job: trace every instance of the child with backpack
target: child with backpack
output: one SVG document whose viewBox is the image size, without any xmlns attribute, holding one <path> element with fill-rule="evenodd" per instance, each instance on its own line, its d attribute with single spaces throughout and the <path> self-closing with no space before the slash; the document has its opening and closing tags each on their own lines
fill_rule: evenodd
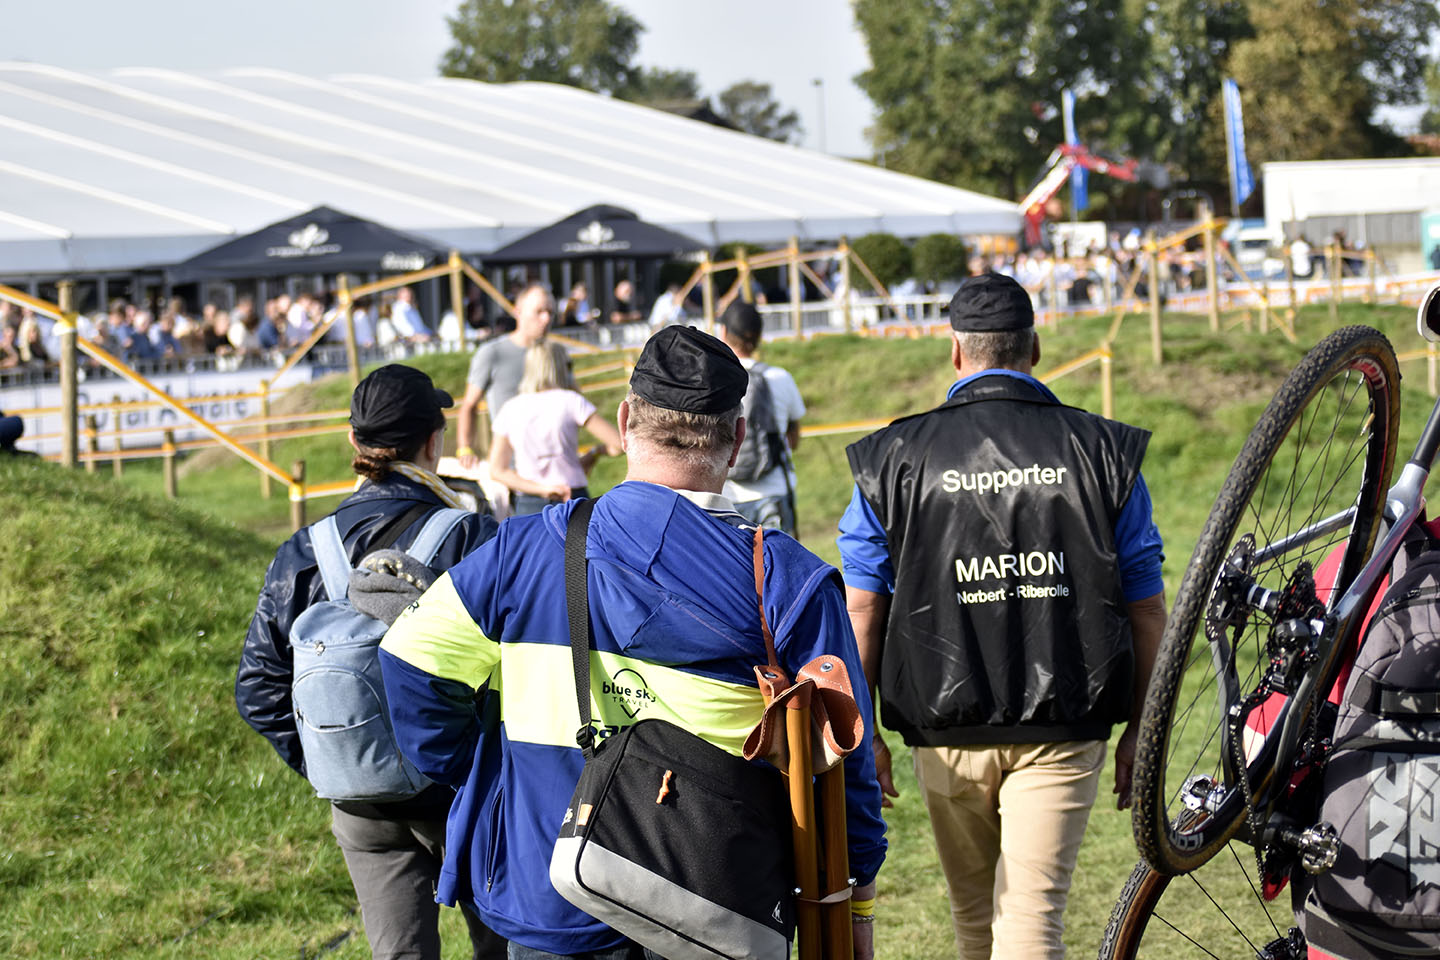
<svg viewBox="0 0 1440 960">
<path fill-rule="evenodd" d="M 440 958 L 438 908 L 433 895 L 440 871 L 446 819 L 454 791 L 423 778 L 396 748 L 377 660 L 377 646 L 389 623 L 443 572 L 496 533 L 494 519 L 460 509 L 461 501 L 434 472 L 444 446 L 445 413 L 454 401 L 419 369 L 388 364 L 367 376 L 351 395 L 350 442 L 356 453 L 351 466 L 365 480 L 331 515 L 292 536 L 278 551 L 268 570 L 245 641 L 235 686 L 240 715 L 332 806 L 332 832 L 343 853 L 359 902 L 373 958 Z M 475 958 L 497 960 L 506 956 L 506 943 L 466 911 Z"/>
</svg>

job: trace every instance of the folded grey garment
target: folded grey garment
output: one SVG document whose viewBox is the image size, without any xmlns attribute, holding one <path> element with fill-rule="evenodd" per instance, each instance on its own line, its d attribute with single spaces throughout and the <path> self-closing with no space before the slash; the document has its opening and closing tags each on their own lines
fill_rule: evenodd
<svg viewBox="0 0 1440 960">
<path fill-rule="evenodd" d="M 351 574 L 349 584 L 349 599 L 356 610 L 389 625 L 439 577 L 436 571 L 402 551 L 389 549 L 369 553 Z"/>
</svg>

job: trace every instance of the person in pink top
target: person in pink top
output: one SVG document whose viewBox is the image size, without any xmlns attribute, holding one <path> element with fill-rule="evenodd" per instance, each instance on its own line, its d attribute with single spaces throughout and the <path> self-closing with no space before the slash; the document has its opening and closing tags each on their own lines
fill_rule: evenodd
<svg viewBox="0 0 1440 960">
<path fill-rule="evenodd" d="M 494 420 L 490 464 L 491 477 L 511 490 L 512 516 L 536 513 L 549 503 L 588 496 L 586 470 L 578 449 L 578 429 L 583 426 L 602 443 L 605 453 L 615 457 L 621 453 L 621 442 L 616 427 L 598 413 L 595 406 L 577 392 L 566 351 L 560 344 L 542 341 L 527 348 L 520 392 L 500 408 Z"/>
</svg>

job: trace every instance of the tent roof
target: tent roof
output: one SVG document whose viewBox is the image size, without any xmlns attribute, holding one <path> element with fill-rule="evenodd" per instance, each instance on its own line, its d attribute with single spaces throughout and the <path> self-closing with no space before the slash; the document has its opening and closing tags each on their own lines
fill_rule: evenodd
<svg viewBox="0 0 1440 960">
<path fill-rule="evenodd" d="M 526 235 L 486 256 L 487 262 L 508 263 L 591 258 L 654 258 L 669 257 L 704 249 L 706 244 L 684 234 L 643 221 L 632 211 L 609 205 L 595 205 L 576 212 L 548 226 Z"/>
<path fill-rule="evenodd" d="M 224 240 L 323 203 L 469 253 L 488 253 L 577 209 L 600 203 L 622 205 L 645 219 L 714 244 L 734 240 L 768 243 L 884 232 L 1015 233 L 1021 217 L 1014 203 L 724 129 L 564 86 L 535 83 L 495 84 L 440 78 L 411 81 L 359 74 L 320 78 L 267 69 L 236 69 L 208 75 L 139 67 L 89 73 L 33 63 L 0 62 L 0 134 L 6 145 L 0 164 L 0 276 L 112 270 L 177 263 Z"/>
<path fill-rule="evenodd" d="M 311 211 L 273 223 L 249 234 L 219 244 L 166 271 L 173 283 L 200 279 L 280 276 L 302 272 L 335 273 L 407 272 L 423 268 L 446 253 L 433 243 L 322 205 Z"/>
</svg>

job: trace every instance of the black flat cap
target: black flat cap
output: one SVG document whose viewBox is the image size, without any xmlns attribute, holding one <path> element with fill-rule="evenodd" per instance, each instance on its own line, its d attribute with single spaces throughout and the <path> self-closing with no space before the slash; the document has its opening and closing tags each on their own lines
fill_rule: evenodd
<svg viewBox="0 0 1440 960">
<path fill-rule="evenodd" d="M 453 399 L 449 393 L 435 387 L 429 376 L 416 368 L 391 363 L 374 371 L 360 383 L 352 394 L 350 423 L 360 444 L 371 447 L 404 449 L 425 438 L 444 424 L 443 409 L 453 406 Z"/>
<path fill-rule="evenodd" d="M 1029 295 L 1019 283 L 1009 277 L 994 272 L 966 278 L 956 291 L 948 307 L 949 320 L 953 330 L 960 332 L 995 332 L 1020 330 L 1034 327 L 1034 311 Z"/>
<path fill-rule="evenodd" d="M 745 341 L 758 341 L 764 330 L 763 319 L 754 305 L 737 298 L 724 312 L 719 321 L 726 330 Z"/>
<path fill-rule="evenodd" d="M 676 325 L 664 328 L 649 339 L 636 363 L 630 382 L 631 390 L 640 398 L 658 407 L 684 412 L 702 414 L 719 414 L 740 406 L 748 385 L 748 374 L 731 349 L 718 339 L 692 327 Z"/>
</svg>

